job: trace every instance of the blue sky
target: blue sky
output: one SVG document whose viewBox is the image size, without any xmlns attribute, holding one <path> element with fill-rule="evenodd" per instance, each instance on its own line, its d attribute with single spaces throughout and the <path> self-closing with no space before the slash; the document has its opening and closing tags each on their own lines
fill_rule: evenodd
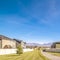
<svg viewBox="0 0 60 60">
<path fill-rule="evenodd" d="M 0 34 L 13 38 L 15 38 L 23 40 L 27 42 L 43 43 L 47 43 L 56 41 L 60 41 L 60 0 L 0 0 Z"/>
</svg>

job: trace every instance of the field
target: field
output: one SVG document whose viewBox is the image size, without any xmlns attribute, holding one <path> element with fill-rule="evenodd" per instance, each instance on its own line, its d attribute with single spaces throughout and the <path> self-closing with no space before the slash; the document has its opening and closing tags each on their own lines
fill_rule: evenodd
<svg viewBox="0 0 60 60">
<path fill-rule="evenodd" d="M 26 52 L 20 55 L 15 54 L 9 55 L 2 55 L 0 56 L 0 60 L 49 60 L 49 59 L 45 57 L 41 54 L 40 50 L 35 50 L 31 52 Z"/>
</svg>

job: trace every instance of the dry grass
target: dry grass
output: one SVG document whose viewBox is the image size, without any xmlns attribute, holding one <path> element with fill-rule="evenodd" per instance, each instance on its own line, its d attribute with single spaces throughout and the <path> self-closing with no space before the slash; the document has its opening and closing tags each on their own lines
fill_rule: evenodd
<svg viewBox="0 0 60 60">
<path fill-rule="evenodd" d="M 40 50 L 35 50 L 31 52 L 27 52 L 20 55 L 15 54 L 9 55 L 4 55 L 0 56 L 0 60 L 50 60 L 48 59 L 41 54 Z"/>
</svg>

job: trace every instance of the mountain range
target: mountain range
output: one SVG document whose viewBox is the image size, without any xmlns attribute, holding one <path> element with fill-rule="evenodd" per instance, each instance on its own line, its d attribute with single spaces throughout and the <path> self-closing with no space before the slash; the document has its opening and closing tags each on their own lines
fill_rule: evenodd
<svg viewBox="0 0 60 60">
<path fill-rule="evenodd" d="M 49 47 L 53 44 L 51 43 L 41 44 L 37 43 L 26 43 L 26 46 L 36 46 L 45 47 Z"/>
</svg>

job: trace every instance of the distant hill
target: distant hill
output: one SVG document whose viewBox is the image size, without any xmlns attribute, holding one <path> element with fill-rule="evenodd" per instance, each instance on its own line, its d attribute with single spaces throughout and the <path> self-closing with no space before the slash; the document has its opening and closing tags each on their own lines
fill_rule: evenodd
<svg viewBox="0 0 60 60">
<path fill-rule="evenodd" d="M 51 47 L 52 43 L 45 43 L 47 44 L 42 44 L 42 45 L 47 47 Z"/>
<path fill-rule="evenodd" d="M 45 47 L 49 47 L 53 44 L 51 43 L 43 44 L 35 43 L 26 43 L 26 46 L 36 46 Z"/>
<path fill-rule="evenodd" d="M 26 46 L 40 46 L 40 44 L 36 43 L 26 43 Z"/>
</svg>

